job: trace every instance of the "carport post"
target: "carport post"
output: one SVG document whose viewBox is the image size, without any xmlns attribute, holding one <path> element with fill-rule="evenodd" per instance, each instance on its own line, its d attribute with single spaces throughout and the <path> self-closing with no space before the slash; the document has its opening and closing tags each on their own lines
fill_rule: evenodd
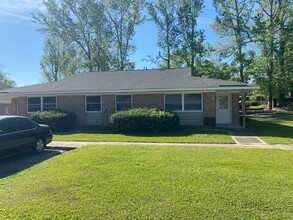
<svg viewBox="0 0 293 220">
<path fill-rule="evenodd" d="M 243 127 L 246 128 L 246 116 L 245 118 L 246 112 L 246 97 L 245 97 L 246 95 L 244 91 L 242 93 L 242 102 L 241 100 L 242 104 L 242 115 L 243 123 Z"/>
</svg>

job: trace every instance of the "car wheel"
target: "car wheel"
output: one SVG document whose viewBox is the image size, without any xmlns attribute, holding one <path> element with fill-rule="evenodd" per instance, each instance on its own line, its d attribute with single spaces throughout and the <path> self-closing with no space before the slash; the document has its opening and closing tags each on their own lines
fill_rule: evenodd
<svg viewBox="0 0 293 220">
<path fill-rule="evenodd" d="M 43 151 L 45 147 L 45 143 L 43 139 L 37 139 L 37 140 L 33 149 L 35 153 L 39 153 Z"/>
</svg>

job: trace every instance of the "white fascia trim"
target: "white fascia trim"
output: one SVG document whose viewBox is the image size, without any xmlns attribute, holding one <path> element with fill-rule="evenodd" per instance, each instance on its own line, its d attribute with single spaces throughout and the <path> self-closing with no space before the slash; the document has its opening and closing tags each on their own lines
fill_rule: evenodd
<svg viewBox="0 0 293 220">
<path fill-rule="evenodd" d="M 67 91 L 61 91 L 43 92 L 39 92 L 17 93 L 13 93 L 5 94 L 5 96 L 14 97 L 29 96 L 27 95 L 34 96 L 55 95 L 80 95 L 101 94 L 127 94 L 132 93 L 130 94 L 145 93 L 156 93 L 177 92 L 214 92 L 221 91 L 234 92 L 232 91 L 239 92 L 246 92 L 248 91 L 260 89 L 260 87 L 258 86 L 228 86 L 226 87 L 219 87 L 197 88 L 189 88 L 167 89 L 153 89 L 131 90 L 113 90 L 103 91 L 95 90 L 97 91 L 91 90 Z"/>
</svg>

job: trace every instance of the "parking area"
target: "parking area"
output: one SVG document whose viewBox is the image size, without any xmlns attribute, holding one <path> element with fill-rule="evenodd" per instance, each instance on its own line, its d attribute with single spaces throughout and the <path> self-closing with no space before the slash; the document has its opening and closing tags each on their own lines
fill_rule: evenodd
<svg viewBox="0 0 293 220">
<path fill-rule="evenodd" d="M 26 169 L 44 161 L 54 157 L 61 154 L 65 152 L 74 149 L 72 148 L 65 148 L 51 147 L 46 148 L 42 153 L 38 154 L 34 154 L 31 152 L 27 152 L 23 154 L 18 155 L 9 157 L 8 158 L 0 159 L 0 179 L 13 175 Z"/>
</svg>

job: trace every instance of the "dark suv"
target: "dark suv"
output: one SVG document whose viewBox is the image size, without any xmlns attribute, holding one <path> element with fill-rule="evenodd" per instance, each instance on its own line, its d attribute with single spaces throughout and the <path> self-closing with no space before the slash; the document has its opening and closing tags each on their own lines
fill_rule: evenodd
<svg viewBox="0 0 293 220">
<path fill-rule="evenodd" d="M 39 153 L 43 151 L 46 145 L 52 141 L 52 135 L 50 127 L 47 125 L 42 125 L 35 122 L 26 117 L 18 116 L 0 116 L 0 157 L 2 157 L 18 153 L 27 151 L 32 150 L 37 153 Z"/>
</svg>

